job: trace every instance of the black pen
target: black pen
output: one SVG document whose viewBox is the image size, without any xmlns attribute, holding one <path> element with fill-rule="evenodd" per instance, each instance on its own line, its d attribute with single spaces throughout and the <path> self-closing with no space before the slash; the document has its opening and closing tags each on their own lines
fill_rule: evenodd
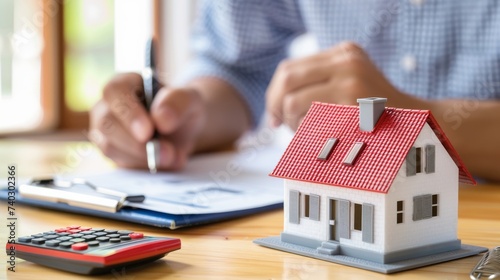
<svg viewBox="0 0 500 280">
<path fill-rule="evenodd" d="M 160 88 L 160 84 L 156 75 L 155 52 L 154 40 L 152 37 L 147 43 L 146 49 L 145 66 L 142 72 L 143 83 L 144 87 L 144 105 L 149 113 L 154 98 Z M 148 167 L 151 173 L 156 173 L 159 160 L 159 145 L 158 134 L 156 130 L 151 140 L 147 142 L 146 147 L 147 161 Z"/>
</svg>

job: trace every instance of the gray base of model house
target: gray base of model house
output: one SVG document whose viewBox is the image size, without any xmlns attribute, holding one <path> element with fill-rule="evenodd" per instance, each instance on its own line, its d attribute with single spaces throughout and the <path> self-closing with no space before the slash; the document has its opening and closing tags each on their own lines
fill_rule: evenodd
<svg viewBox="0 0 500 280">
<path fill-rule="evenodd" d="M 275 236 L 254 240 L 254 243 L 267 247 L 314 258 L 359 268 L 388 274 L 453 260 L 478 254 L 487 251 L 487 248 L 470 245 L 461 244 L 460 240 L 436 244 L 383 255 L 333 242 L 323 242 L 316 240 L 297 236 L 290 234 L 282 233 L 281 236 Z"/>
</svg>

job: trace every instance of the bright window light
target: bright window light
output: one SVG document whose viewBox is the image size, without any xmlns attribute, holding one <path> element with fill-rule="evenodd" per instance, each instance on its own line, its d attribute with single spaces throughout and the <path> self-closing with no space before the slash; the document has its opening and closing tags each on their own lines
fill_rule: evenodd
<svg viewBox="0 0 500 280">
<path fill-rule="evenodd" d="M 44 44 L 42 30 L 46 14 L 42 9 L 42 0 L 27 1 L 1 0 L 0 5 L 0 133 L 18 132 L 36 129 L 40 125 L 43 115 L 43 110 L 41 106 L 41 87 L 40 83 L 41 67 L 41 57 Z"/>
</svg>

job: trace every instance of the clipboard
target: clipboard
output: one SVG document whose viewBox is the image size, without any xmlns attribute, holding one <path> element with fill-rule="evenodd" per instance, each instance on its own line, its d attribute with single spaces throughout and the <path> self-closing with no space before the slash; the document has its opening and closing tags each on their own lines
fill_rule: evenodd
<svg viewBox="0 0 500 280">
<path fill-rule="evenodd" d="M 236 151 L 198 156 L 192 159 L 184 172 L 157 174 L 154 180 L 146 180 L 152 175 L 145 171 L 115 170 L 98 174 L 73 174 L 51 178 L 36 179 L 19 186 L 16 203 L 52 209 L 59 211 L 77 213 L 170 229 L 174 229 L 222 221 L 265 211 L 282 208 L 283 202 L 282 181 L 268 176 L 283 150 L 274 147 L 253 147 Z M 209 198 L 209 202 L 198 199 L 197 203 L 186 203 L 186 199 L 196 198 L 197 192 Z M 120 187 L 131 179 L 137 179 L 138 185 L 129 189 Z M 7 189 L 0 189 L 0 199 L 7 200 Z M 230 180 L 216 180 L 220 174 L 229 174 Z M 161 193 L 165 184 L 167 191 L 169 186 L 175 191 L 171 193 Z M 236 165 L 238 172 L 234 172 Z"/>
<path fill-rule="evenodd" d="M 33 179 L 27 184 L 20 185 L 19 194 L 23 197 L 50 202 L 67 204 L 71 206 L 86 208 L 99 211 L 114 213 L 118 211 L 124 206 L 126 201 L 137 202 L 142 202 L 146 199 L 144 195 L 130 195 L 126 193 L 93 185 L 93 184 L 83 179 L 77 178 L 70 181 L 65 181 L 59 182 L 54 178 Z M 83 188 L 88 188 L 92 193 L 78 192 Z"/>
</svg>

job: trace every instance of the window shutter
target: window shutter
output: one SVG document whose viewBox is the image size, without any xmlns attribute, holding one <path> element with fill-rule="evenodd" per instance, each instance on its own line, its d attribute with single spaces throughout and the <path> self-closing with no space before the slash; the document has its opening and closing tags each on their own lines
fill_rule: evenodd
<svg viewBox="0 0 500 280">
<path fill-rule="evenodd" d="M 299 191 L 294 190 L 290 190 L 289 195 L 289 222 L 293 224 L 299 224 L 299 201 L 300 195 Z"/>
<path fill-rule="evenodd" d="M 413 199 L 414 203 L 413 214 L 413 220 L 416 221 L 424 219 L 427 219 L 432 217 L 432 195 L 428 194 L 427 195 L 415 196 Z"/>
<path fill-rule="evenodd" d="M 413 199 L 413 221 L 417 221 L 422 219 L 422 196 L 415 196 Z"/>
<path fill-rule="evenodd" d="M 425 168 L 425 172 L 429 174 L 430 173 L 434 173 L 435 171 L 435 145 L 426 145 L 425 150 L 425 164 L 426 164 Z"/>
<path fill-rule="evenodd" d="M 432 195 L 428 194 L 422 196 L 422 219 L 427 219 L 432 217 Z"/>
<path fill-rule="evenodd" d="M 363 242 L 372 243 L 374 242 L 374 205 L 370 204 L 363 204 L 362 207 L 363 207 L 362 214 L 362 240 Z"/>
<path fill-rule="evenodd" d="M 308 217 L 312 220 L 319 221 L 320 219 L 320 195 L 310 194 L 309 211 L 310 216 Z"/>
<path fill-rule="evenodd" d="M 411 176 L 416 175 L 416 149 L 415 147 L 411 147 L 406 158 L 406 174 L 407 176 Z"/>
<path fill-rule="evenodd" d="M 350 239 L 350 201 L 344 200 L 338 200 L 339 205 L 338 210 L 339 210 L 338 221 L 338 226 L 339 238 L 343 238 Z"/>
</svg>

